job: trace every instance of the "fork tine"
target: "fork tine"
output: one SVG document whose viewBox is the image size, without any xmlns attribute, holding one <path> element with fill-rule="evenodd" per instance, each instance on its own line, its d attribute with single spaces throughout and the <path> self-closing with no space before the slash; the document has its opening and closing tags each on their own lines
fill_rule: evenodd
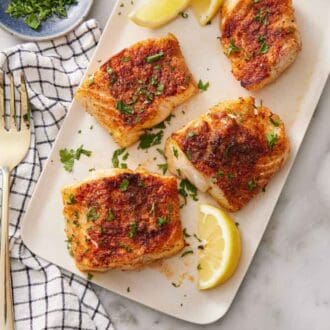
<svg viewBox="0 0 330 330">
<path fill-rule="evenodd" d="M 29 129 L 30 127 L 30 117 L 29 108 L 28 97 L 25 79 L 23 72 L 21 74 L 21 117 L 20 126 L 22 130 L 22 123 L 24 122 L 27 128 Z"/>
<path fill-rule="evenodd" d="M 4 129 L 5 125 L 5 119 L 4 102 L 4 77 L 3 72 L 0 71 L 0 129 Z"/>
<path fill-rule="evenodd" d="M 13 129 L 16 125 L 16 119 L 15 100 L 15 89 L 13 75 L 11 74 L 9 75 L 10 79 L 10 129 Z"/>
</svg>

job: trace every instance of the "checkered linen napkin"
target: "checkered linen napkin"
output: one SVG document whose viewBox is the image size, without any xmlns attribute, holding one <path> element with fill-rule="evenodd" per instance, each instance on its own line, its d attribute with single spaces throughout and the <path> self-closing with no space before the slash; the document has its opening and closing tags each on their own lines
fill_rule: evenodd
<svg viewBox="0 0 330 330">
<path fill-rule="evenodd" d="M 12 72 L 17 83 L 22 70 L 27 80 L 28 90 L 32 112 L 32 142 L 27 157 L 13 172 L 11 184 L 10 232 L 11 242 L 12 274 L 15 316 L 17 330 L 62 329 L 98 329 L 105 330 L 114 328 L 100 303 L 89 282 L 63 270 L 31 253 L 25 246 L 20 237 L 20 222 L 30 199 L 38 179 L 73 97 L 75 89 L 79 83 L 100 37 L 100 30 L 95 20 L 89 20 L 64 37 L 51 41 L 46 42 L 22 44 L 0 53 L 0 67 L 5 73 Z"/>
</svg>

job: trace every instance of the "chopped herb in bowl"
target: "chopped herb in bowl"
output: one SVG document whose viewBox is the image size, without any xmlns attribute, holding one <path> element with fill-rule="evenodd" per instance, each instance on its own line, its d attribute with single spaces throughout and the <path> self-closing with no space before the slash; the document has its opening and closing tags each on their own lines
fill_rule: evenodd
<svg viewBox="0 0 330 330">
<path fill-rule="evenodd" d="M 15 18 L 24 18 L 24 22 L 31 28 L 35 30 L 39 29 L 42 22 L 55 15 L 61 18 L 67 17 L 67 11 L 69 7 L 77 3 L 77 0 L 11 0 L 6 10 L 6 13 Z"/>
</svg>

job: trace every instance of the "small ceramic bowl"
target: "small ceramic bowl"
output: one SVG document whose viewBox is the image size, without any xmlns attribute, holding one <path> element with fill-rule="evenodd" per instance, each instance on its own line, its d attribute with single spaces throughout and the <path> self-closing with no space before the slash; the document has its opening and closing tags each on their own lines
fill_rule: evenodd
<svg viewBox="0 0 330 330">
<path fill-rule="evenodd" d="M 34 30 L 25 24 L 22 18 L 17 19 L 10 16 L 5 12 L 11 0 L 0 0 L 0 26 L 15 36 L 25 40 L 39 41 L 53 39 L 63 35 L 69 32 L 85 19 L 89 12 L 93 3 L 93 0 L 78 0 L 77 4 L 71 6 L 68 10 L 68 18 L 59 18 L 55 16 L 51 17 L 44 21 L 38 30 Z"/>
</svg>

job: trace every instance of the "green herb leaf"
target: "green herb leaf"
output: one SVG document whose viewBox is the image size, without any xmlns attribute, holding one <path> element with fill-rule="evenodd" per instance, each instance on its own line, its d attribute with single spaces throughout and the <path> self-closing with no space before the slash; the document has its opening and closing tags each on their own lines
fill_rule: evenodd
<svg viewBox="0 0 330 330">
<path fill-rule="evenodd" d="M 187 19 L 189 17 L 188 13 L 184 12 L 180 12 L 181 17 L 185 19 Z"/>
<path fill-rule="evenodd" d="M 198 201 L 198 195 L 197 188 L 187 179 L 183 179 L 180 183 L 179 188 L 178 190 L 180 195 L 185 198 L 185 205 L 186 203 L 186 199 L 189 195 L 194 201 Z"/>
<path fill-rule="evenodd" d="M 108 211 L 107 221 L 110 222 L 112 222 L 115 218 L 115 216 L 112 210 L 110 208 Z"/>
<path fill-rule="evenodd" d="M 168 223 L 169 221 L 167 217 L 158 217 L 157 220 L 157 224 L 160 226 L 162 226 Z"/>
<path fill-rule="evenodd" d="M 262 9 L 259 9 L 259 10 L 255 18 L 256 21 L 262 24 L 266 22 L 266 17 Z"/>
<path fill-rule="evenodd" d="M 200 91 L 207 91 L 208 88 L 210 84 L 209 82 L 203 83 L 204 82 L 200 79 L 198 83 L 198 87 Z"/>
<path fill-rule="evenodd" d="M 172 149 L 173 153 L 173 155 L 176 156 L 174 157 L 178 159 L 179 154 L 177 149 L 173 147 Z"/>
<path fill-rule="evenodd" d="M 187 233 L 187 229 L 185 228 L 184 227 L 183 232 L 184 237 L 188 238 L 192 236 L 191 235 Z"/>
<path fill-rule="evenodd" d="M 68 205 L 72 205 L 76 203 L 76 201 L 74 196 L 71 192 L 68 197 L 68 202 L 67 203 Z"/>
<path fill-rule="evenodd" d="M 132 237 L 136 236 L 137 232 L 137 223 L 133 222 L 135 223 L 132 223 L 128 226 L 130 227 L 128 235 L 129 238 L 134 238 Z"/>
<path fill-rule="evenodd" d="M 259 53 L 264 54 L 266 54 L 267 53 L 269 49 L 269 45 L 268 45 L 265 37 L 263 36 L 259 36 L 258 39 L 259 44 L 260 42 L 260 46 Z"/>
<path fill-rule="evenodd" d="M 228 56 L 232 54 L 233 53 L 235 53 L 240 52 L 240 48 L 235 45 L 234 38 L 233 40 L 231 37 L 229 46 L 227 50 L 227 54 Z"/>
<path fill-rule="evenodd" d="M 129 183 L 130 184 L 128 179 L 124 179 L 120 184 L 119 189 L 121 189 L 119 190 L 123 192 L 127 191 L 128 187 L 129 187 Z"/>
<path fill-rule="evenodd" d="M 82 144 L 77 150 L 71 149 L 69 150 L 65 148 L 66 149 L 61 149 L 59 152 L 60 158 L 60 160 L 63 164 L 66 171 L 71 172 L 73 171 L 74 161 L 80 159 L 81 155 L 86 155 L 84 156 L 90 157 L 92 153 L 92 152 L 83 148 Z"/>
<path fill-rule="evenodd" d="M 130 106 L 125 104 L 122 100 L 119 100 L 116 105 L 116 109 L 120 111 L 120 113 L 127 115 L 131 115 L 134 114 L 134 108 Z"/>
<path fill-rule="evenodd" d="M 120 163 L 119 156 L 121 155 L 125 152 L 126 148 L 120 148 L 122 149 L 118 149 L 114 151 L 112 158 L 112 163 L 114 168 L 119 168 Z"/>
<path fill-rule="evenodd" d="M 162 164 L 157 164 L 157 166 L 161 171 L 162 169 L 162 174 L 165 175 L 168 169 L 168 164 L 166 163 Z"/>
<path fill-rule="evenodd" d="M 164 57 L 164 52 L 162 51 L 156 54 L 151 55 L 146 57 L 145 59 L 147 63 L 153 63 L 159 60 Z"/>
<path fill-rule="evenodd" d="M 67 9 L 72 5 L 78 2 L 75 0 L 11 0 L 6 10 L 6 13 L 15 18 L 19 18 L 24 17 L 24 22 L 30 27 L 35 30 L 39 29 L 41 25 L 41 22 L 54 15 L 55 15 L 61 18 L 63 17 L 67 17 Z"/>
<path fill-rule="evenodd" d="M 270 120 L 270 122 L 276 127 L 280 126 L 280 121 L 275 120 L 271 115 Z"/>
<path fill-rule="evenodd" d="M 184 252 L 181 254 L 181 257 L 183 257 L 190 254 L 193 254 L 193 250 L 189 250 Z"/>
<path fill-rule="evenodd" d="M 140 137 L 140 142 L 138 146 L 138 149 L 147 149 L 155 145 L 159 145 L 163 136 L 163 131 L 160 131 L 156 133 L 149 133 L 147 132 Z"/>
<path fill-rule="evenodd" d="M 248 185 L 248 190 L 250 191 L 254 190 L 257 186 L 257 185 L 254 180 L 250 180 L 249 182 L 248 180 L 247 187 Z"/>
<path fill-rule="evenodd" d="M 278 140 L 278 137 L 276 133 L 272 132 L 271 132 L 267 134 L 266 139 L 267 137 L 267 142 L 270 149 L 274 149 L 273 148 L 276 144 Z"/>
<path fill-rule="evenodd" d="M 91 207 L 88 211 L 86 215 L 87 221 L 93 221 L 93 222 L 97 220 L 99 217 L 99 215 L 96 208 L 95 207 Z"/>
</svg>

